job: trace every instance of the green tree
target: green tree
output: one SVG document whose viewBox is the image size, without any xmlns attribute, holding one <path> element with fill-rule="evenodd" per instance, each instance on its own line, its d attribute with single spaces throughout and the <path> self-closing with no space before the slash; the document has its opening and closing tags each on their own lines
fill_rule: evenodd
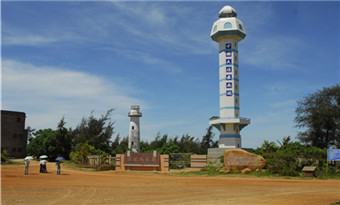
<svg viewBox="0 0 340 205">
<path fill-rule="evenodd" d="M 35 137 L 34 138 L 30 140 L 30 142 L 27 146 L 27 151 L 28 155 L 32 155 L 36 157 L 38 157 L 42 155 L 48 155 L 49 157 L 48 148 L 49 140 L 54 136 L 56 131 L 53 130 L 49 128 L 50 129 L 41 129 L 33 133 L 33 134 Z"/>
<path fill-rule="evenodd" d="M 207 154 L 207 152 L 208 148 L 212 148 L 216 147 L 218 146 L 215 146 L 219 144 L 214 143 L 213 139 L 214 135 L 213 131 L 212 133 L 213 126 L 209 126 L 209 128 L 207 128 L 207 133 L 204 135 L 200 144 L 200 153 L 198 154 Z"/>
<path fill-rule="evenodd" d="M 75 151 L 70 154 L 71 160 L 76 163 L 81 164 L 87 164 L 88 162 L 88 156 L 92 154 L 92 152 L 94 149 L 94 147 L 88 144 L 87 140 L 86 142 L 80 143 L 76 146 Z"/>
<path fill-rule="evenodd" d="M 55 160 L 55 158 L 59 156 L 63 156 L 64 158 L 69 159 L 69 155 L 71 151 L 71 145 L 72 140 L 71 136 L 71 132 L 64 127 L 66 123 L 63 117 L 58 124 L 57 130 L 48 129 L 38 130 L 32 134 L 36 137 L 30 139 L 27 148 L 27 153 L 36 157 L 43 155 L 47 155 L 50 160 Z"/>
<path fill-rule="evenodd" d="M 309 95 L 303 99 L 298 101 L 298 105 L 296 109 L 296 113 L 297 115 L 295 119 L 296 127 L 301 128 L 306 128 L 306 131 L 299 132 L 298 137 L 301 142 L 314 146 L 321 148 L 326 148 L 335 147 L 340 148 L 340 86 L 338 83 L 337 85 L 330 87 Z"/>
<path fill-rule="evenodd" d="M 161 148 L 157 150 L 160 154 L 164 154 L 177 153 L 179 152 L 179 147 L 175 144 L 173 140 L 169 140 L 171 141 L 164 143 L 162 147 Z"/>
<path fill-rule="evenodd" d="M 158 133 L 155 139 L 156 140 L 153 140 L 150 144 L 150 148 L 151 150 L 155 150 L 162 147 L 164 143 L 165 144 L 166 143 L 168 139 L 168 135 L 166 134 L 164 134 L 161 138 L 160 133 Z"/>
<path fill-rule="evenodd" d="M 73 132 L 73 144 L 76 145 L 80 143 L 88 142 L 88 144 L 94 146 L 96 150 L 97 149 L 110 153 L 112 151 L 110 145 L 111 141 L 110 140 L 112 136 L 114 133 L 114 126 L 113 128 L 114 122 L 109 121 L 111 120 L 110 116 L 113 110 L 114 109 L 109 109 L 105 115 L 103 115 L 99 118 L 98 119 L 94 117 L 93 112 L 91 112 L 90 116 L 87 118 L 84 117 L 81 122 L 76 128 Z"/>
<path fill-rule="evenodd" d="M 112 150 L 111 154 L 114 155 L 118 154 L 122 154 L 126 152 L 127 152 L 128 148 L 128 137 L 123 138 L 120 142 L 120 138 L 118 134 L 113 142 L 112 141 L 112 145 L 111 143 Z"/>
<path fill-rule="evenodd" d="M 72 139 L 71 132 L 64 127 L 66 123 L 64 117 L 63 117 L 58 124 L 57 130 L 52 134 L 49 136 L 45 144 L 47 150 L 46 154 L 50 157 L 49 158 L 53 160 L 59 156 L 61 156 L 65 158 L 65 159 L 69 159 L 69 155 L 71 151 Z"/>
<path fill-rule="evenodd" d="M 140 144 L 140 152 L 143 153 L 148 153 L 152 152 L 151 148 L 148 142 L 141 141 Z"/>
</svg>

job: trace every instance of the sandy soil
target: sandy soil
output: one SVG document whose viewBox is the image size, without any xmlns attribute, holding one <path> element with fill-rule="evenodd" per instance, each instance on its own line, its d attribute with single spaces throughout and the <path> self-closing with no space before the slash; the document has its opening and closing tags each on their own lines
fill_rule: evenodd
<svg viewBox="0 0 340 205">
<path fill-rule="evenodd" d="M 7 205 L 14 204 L 33 204 L 37 205 L 42 204 L 46 205 L 59 204 L 142 204 L 178 204 L 182 205 L 211 204 L 217 205 L 234 204 L 329 204 L 340 200 L 340 180 L 301 180 L 254 178 L 247 177 L 241 178 L 222 176 L 215 177 L 207 176 L 170 176 L 167 174 L 152 172 L 127 172 L 107 171 L 101 172 L 81 171 L 64 168 L 62 165 L 61 175 L 56 175 L 56 167 L 54 163 L 48 163 L 48 174 L 39 174 L 39 163 L 33 161 L 29 170 L 29 175 L 24 175 L 24 165 L 1 166 L 1 193 L 2 199 L 1 204 Z"/>
</svg>

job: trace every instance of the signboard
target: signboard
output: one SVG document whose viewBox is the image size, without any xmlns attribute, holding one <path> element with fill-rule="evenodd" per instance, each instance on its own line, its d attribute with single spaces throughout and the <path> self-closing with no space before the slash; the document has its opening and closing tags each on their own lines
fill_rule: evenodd
<svg viewBox="0 0 340 205">
<path fill-rule="evenodd" d="M 124 165 L 127 166 L 156 166 L 158 167 L 160 163 L 160 154 L 158 153 L 157 152 L 155 157 L 153 154 L 154 153 L 138 153 L 130 152 L 130 157 L 126 152 L 124 158 Z"/>
<path fill-rule="evenodd" d="M 340 149 L 328 149 L 327 152 L 327 160 L 332 161 L 340 161 Z"/>
</svg>

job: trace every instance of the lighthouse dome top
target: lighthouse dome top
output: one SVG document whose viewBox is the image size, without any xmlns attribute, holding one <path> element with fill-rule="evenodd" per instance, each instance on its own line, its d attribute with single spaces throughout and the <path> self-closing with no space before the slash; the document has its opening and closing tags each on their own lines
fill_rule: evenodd
<svg viewBox="0 0 340 205">
<path fill-rule="evenodd" d="M 219 18 L 237 17 L 235 16 L 237 16 L 236 10 L 230 6 L 228 5 L 226 6 L 225 6 L 220 10 L 219 14 Z"/>
</svg>

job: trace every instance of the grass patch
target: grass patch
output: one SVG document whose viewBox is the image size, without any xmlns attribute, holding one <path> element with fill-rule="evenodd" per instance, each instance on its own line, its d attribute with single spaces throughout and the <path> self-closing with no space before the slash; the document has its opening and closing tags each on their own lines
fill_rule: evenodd
<svg viewBox="0 0 340 205">
<path fill-rule="evenodd" d="M 64 160 L 62 163 L 65 167 L 71 169 L 81 171 L 86 171 L 91 172 L 96 171 L 95 168 L 96 167 L 90 168 L 78 167 L 76 166 L 78 165 L 73 162 L 69 160 Z"/>
<path fill-rule="evenodd" d="M 9 160 L 5 162 L 1 162 L 1 165 L 5 165 L 3 166 L 10 165 L 24 165 L 23 159 L 22 161 L 20 160 Z"/>
</svg>

